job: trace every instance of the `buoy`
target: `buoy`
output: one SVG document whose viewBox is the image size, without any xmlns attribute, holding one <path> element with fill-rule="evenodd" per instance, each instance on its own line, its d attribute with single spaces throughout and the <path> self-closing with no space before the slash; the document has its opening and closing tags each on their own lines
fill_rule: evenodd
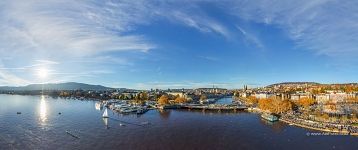
<svg viewBox="0 0 358 150">
<path fill-rule="evenodd" d="M 57 114 L 61 115 L 63 113 L 60 112 Z"/>
</svg>

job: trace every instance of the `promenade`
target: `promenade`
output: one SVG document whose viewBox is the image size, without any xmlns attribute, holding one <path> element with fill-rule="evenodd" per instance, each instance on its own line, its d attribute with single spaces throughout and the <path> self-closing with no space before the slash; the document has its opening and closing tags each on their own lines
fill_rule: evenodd
<svg viewBox="0 0 358 150">
<path fill-rule="evenodd" d="M 291 116 L 281 116 L 280 119 L 280 121 L 297 126 L 310 129 L 315 130 L 326 132 L 339 133 L 343 135 L 353 135 L 358 136 L 358 127 L 356 126 L 349 125 L 345 125 L 329 123 L 320 122 L 298 118 Z"/>
</svg>

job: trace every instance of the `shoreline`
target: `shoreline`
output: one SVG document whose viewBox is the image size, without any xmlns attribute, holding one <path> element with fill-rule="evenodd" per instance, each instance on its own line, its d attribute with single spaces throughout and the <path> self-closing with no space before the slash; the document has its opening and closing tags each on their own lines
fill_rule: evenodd
<svg viewBox="0 0 358 150">
<path fill-rule="evenodd" d="M 348 131 L 344 131 L 335 129 L 326 129 L 318 128 L 302 124 L 296 123 L 287 119 L 279 118 L 279 121 L 281 121 L 288 124 L 303 128 L 308 129 L 324 132 L 333 133 L 338 133 L 344 135 L 349 135 L 353 136 L 358 137 L 358 133 L 352 133 Z M 54 98 L 60 98 L 73 100 L 77 100 L 98 101 L 103 101 L 103 99 L 93 98 L 89 98 L 83 97 L 79 98 L 75 97 L 55 97 L 48 95 L 44 95 L 46 96 Z M 261 113 L 263 112 L 259 109 L 250 107 L 245 110 L 245 111 L 251 113 Z M 10 95 L 29 96 L 40 96 L 42 95 L 38 95 L 18 94 L 10 94 L 0 93 L 0 95 Z M 150 108 L 150 110 L 155 109 L 159 109 L 157 108 Z M 171 109 L 173 108 L 168 108 Z M 109 98 L 108 100 L 110 100 Z"/>
<path fill-rule="evenodd" d="M 296 122 L 292 122 L 288 120 L 280 118 L 279 121 L 281 121 L 285 123 L 294 125 L 295 126 L 308 129 L 320 131 L 324 132 L 335 133 L 339 133 L 343 135 L 347 135 L 358 136 L 358 133 L 350 133 L 349 131 L 345 131 L 333 130 L 325 129 L 317 128 L 301 124 L 295 123 Z"/>
</svg>

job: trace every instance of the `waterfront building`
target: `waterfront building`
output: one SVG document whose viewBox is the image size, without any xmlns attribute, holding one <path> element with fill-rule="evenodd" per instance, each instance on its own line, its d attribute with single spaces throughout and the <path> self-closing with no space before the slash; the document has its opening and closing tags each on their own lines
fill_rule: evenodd
<svg viewBox="0 0 358 150">
<path fill-rule="evenodd" d="M 356 94 L 354 93 L 335 92 L 336 91 L 326 91 L 329 93 L 323 94 L 318 94 L 316 95 L 316 99 L 318 104 L 324 104 L 328 102 L 329 101 L 335 103 L 342 103 L 346 102 L 347 99 L 351 98 L 355 98 L 356 96 Z"/>
<path fill-rule="evenodd" d="M 250 96 L 250 93 L 246 92 L 243 92 L 243 94 L 242 92 L 240 96 L 246 98 Z"/>
<path fill-rule="evenodd" d="M 290 95 L 290 99 L 294 101 L 297 101 L 303 98 L 312 98 L 312 95 L 308 93 L 295 93 L 297 94 L 292 94 Z"/>
<path fill-rule="evenodd" d="M 186 93 L 181 91 L 176 91 L 178 92 L 166 92 L 168 95 L 177 96 L 185 98 L 187 98 L 187 94 Z"/>
<path fill-rule="evenodd" d="M 319 104 L 323 104 L 327 103 L 330 99 L 329 94 L 319 94 L 315 95 L 317 103 Z"/>
<path fill-rule="evenodd" d="M 266 93 L 256 93 L 251 96 L 253 96 L 258 99 L 265 99 L 275 96 L 274 94 Z"/>
</svg>

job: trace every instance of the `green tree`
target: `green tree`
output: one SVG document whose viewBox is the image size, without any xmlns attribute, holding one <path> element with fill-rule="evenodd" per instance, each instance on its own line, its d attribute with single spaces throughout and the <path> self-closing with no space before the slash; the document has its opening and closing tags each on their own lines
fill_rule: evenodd
<svg viewBox="0 0 358 150">
<path fill-rule="evenodd" d="M 145 101 L 149 99 L 148 93 L 147 92 L 143 92 L 142 94 L 141 92 L 141 100 L 144 100 Z"/>
</svg>

